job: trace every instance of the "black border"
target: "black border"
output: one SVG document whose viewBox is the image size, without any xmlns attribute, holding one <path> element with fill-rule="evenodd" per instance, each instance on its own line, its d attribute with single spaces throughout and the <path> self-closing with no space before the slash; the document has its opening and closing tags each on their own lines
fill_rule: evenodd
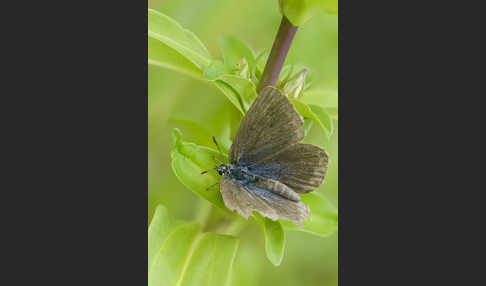
<svg viewBox="0 0 486 286">
<path fill-rule="evenodd" d="M 8 25 L 2 25 L 9 33 L 4 33 L 3 52 L 7 59 L 3 64 L 6 76 L 3 85 L 2 121 L 10 127 L 2 129 L 4 175 L 1 188 L 4 218 L 8 223 L 3 224 L 2 235 L 5 251 L 1 252 L 7 267 L 2 278 L 13 281 L 5 284 L 26 285 L 44 283 L 55 285 L 147 285 L 147 139 L 147 1 L 90 2 L 68 3 L 64 2 L 19 3 L 2 11 L 13 16 Z"/>
<path fill-rule="evenodd" d="M 477 43 L 483 27 L 474 21 L 483 18 L 473 13 L 482 9 L 467 7 L 468 13 L 458 13 L 460 8 L 432 2 L 402 3 L 386 1 L 370 2 L 362 1 L 350 2 L 340 1 L 339 22 L 339 277 L 339 285 L 468 285 L 485 279 L 473 279 L 481 262 L 473 258 L 481 246 L 472 243 L 478 235 L 469 232 L 484 224 L 477 219 L 484 200 L 472 197 L 478 189 L 484 189 L 480 173 L 485 167 L 476 167 L 484 143 L 476 136 L 484 130 L 483 103 L 473 101 L 482 99 L 478 94 L 484 91 L 481 69 L 473 68 L 483 56 L 484 44 Z"/>
</svg>

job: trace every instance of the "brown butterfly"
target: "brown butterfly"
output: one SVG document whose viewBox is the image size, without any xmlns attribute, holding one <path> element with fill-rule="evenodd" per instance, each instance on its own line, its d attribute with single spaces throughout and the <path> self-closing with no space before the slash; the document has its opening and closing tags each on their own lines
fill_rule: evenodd
<svg viewBox="0 0 486 286">
<path fill-rule="evenodd" d="M 324 150 L 314 145 L 298 143 L 304 138 L 303 120 L 287 97 L 282 94 L 278 89 L 269 86 L 263 89 L 253 103 L 242 121 L 232 144 L 229 154 L 229 164 L 222 164 L 214 168 L 222 177 L 219 182 L 221 186 L 220 190 L 226 207 L 231 210 L 235 210 L 247 219 L 255 211 L 273 220 L 282 219 L 293 221 L 296 225 L 300 225 L 310 214 L 309 208 L 301 200 L 299 193 L 307 193 L 316 189 L 323 181 L 327 170 L 328 156 Z"/>
</svg>

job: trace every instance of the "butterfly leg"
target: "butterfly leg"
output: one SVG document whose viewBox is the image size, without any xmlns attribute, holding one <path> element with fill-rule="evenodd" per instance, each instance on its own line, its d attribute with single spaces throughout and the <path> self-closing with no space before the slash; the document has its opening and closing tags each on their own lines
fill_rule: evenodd
<svg viewBox="0 0 486 286">
<path fill-rule="evenodd" d="M 216 182 L 216 183 L 206 188 L 206 192 L 207 191 L 216 185 L 220 184 L 218 183 L 220 182 Z"/>
</svg>

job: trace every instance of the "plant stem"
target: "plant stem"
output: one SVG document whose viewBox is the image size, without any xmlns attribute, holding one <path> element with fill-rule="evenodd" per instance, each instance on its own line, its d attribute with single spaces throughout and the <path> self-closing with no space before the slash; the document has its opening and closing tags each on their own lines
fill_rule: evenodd
<svg viewBox="0 0 486 286">
<path fill-rule="evenodd" d="M 275 86 L 277 80 L 290 47 L 291 43 L 298 28 L 298 26 L 293 26 L 285 16 L 282 16 L 282 20 L 277 34 L 272 47 L 271 51 L 261 78 L 258 87 L 257 91 L 260 92 L 264 87 L 269 86 Z"/>
</svg>

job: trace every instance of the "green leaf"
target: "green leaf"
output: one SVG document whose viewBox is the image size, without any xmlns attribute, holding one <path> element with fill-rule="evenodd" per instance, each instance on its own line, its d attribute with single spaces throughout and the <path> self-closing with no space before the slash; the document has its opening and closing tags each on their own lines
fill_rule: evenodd
<svg viewBox="0 0 486 286">
<path fill-rule="evenodd" d="M 254 53 L 251 48 L 246 45 L 245 43 L 234 37 L 228 35 L 220 37 L 220 47 L 223 57 L 225 65 L 232 69 L 236 68 L 240 61 L 243 55 L 247 61 L 252 68 L 255 64 L 255 57 Z"/>
<path fill-rule="evenodd" d="M 304 120 L 304 132 L 306 136 L 312 127 L 314 121 L 312 119 L 306 118 Z"/>
<path fill-rule="evenodd" d="M 281 13 L 287 17 L 292 24 L 296 26 L 300 26 L 317 13 L 321 12 L 323 13 L 337 15 L 338 7 L 338 0 L 279 0 L 279 4 Z"/>
<path fill-rule="evenodd" d="M 292 76 L 294 72 L 295 67 L 296 66 L 288 64 L 290 65 L 284 65 L 282 68 L 277 80 L 277 87 L 279 87 Z"/>
<path fill-rule="evenodd" d="M 242 113 L 233 108 L 229 108 L 231 103 L 227 102 L 215 111 L 219 115 L 215 118 L 213 118 L 211 122 L 215 122 L 213 125 L 218 129 L 212 132 L 216 135 L 221 148 L 224 153 L 229 153 L 230 148 L 232 144 L 232 140 L 237 132 L 238 128 L 243 117 Z M 214 142 L 212 145 L 206 145 L 209 146 L 214 146 Z"/>
<path fill-rule="evenodd" d="M 197 223 L 175 223 L 171 221 L 164 206 L 158 205 L 148 231 L 148 286 L 155 286 L 163 285 L 168 286 L 217 285 L 228 285 L 231 278 L 232 267 L 238 246 L 239 241 L 235 237 L 210 233 L 201 233 L 201 226 Z"/>
<path fill-rule="evenodd" d="M 334 86 L 329 87 L 321 86 L 324 84 L 321 82 L 319 87 L 313 87 L 315 88 L 305 90 L 301 101 L 307 104 L 315 104 L 320 105 L 326 107 L 333 107 L 338 108 L 338 96 L 337 87 L 332 87 Z"/>
<path fill-rule="evenodd" d="M 269 56 L 270 52 L 269 50 L 261 50 L 263 51 L 259 52 L 256 58 L 256 65 L 258 69 L 259 69 L 262 73 L 264 69 Z"/>
<path fill-rule="evenodd" d="M 324 109 L 319 106 L 315 105 L 308 105 L 298 100 L 291 100 L 294 105 L 296 109 L 304 118 L 311 119 L 318 124 L 323 131 L 327 136 L 331 135 L 333 130 L 332 121 L 329 116 Z"/>
<path fill-rule="evenodd" d="M 204 68 L 203 79 L 211 81 L 215 80 L 219 77 L 225 74 L 229 74 L 231 71 L 228 67 L 218 60 L 213 60 L 205 70 Z"/>
<path fill-rule="evenodd" d="M 256 58 L 256 62 L 255 66 L 252 70 L 254 75 L 257 80 L 261 80 L 260 79 L 262 75 L 267 61 L 270 53 L 271 52 L 267 50 L 263 50 L 258 54 Z"/>
<path fill-rule="evenodd" d="M 280 220 L 274 221 L 266 217 L 261 216 L 258 212 L 254 212 L 255 217 L 250 217 L 261 227 L 265 242 L 265 249 L 266 255 L 269 260 L 273 265 L 278 266 L 280 265 L 283 258 L 285 247 L 285 233 L 282 227 Z"/>
<path fill-rule="evenodd" d="M 159 238 L 167 236 L 170 228 L 170 222 L 167 210 L 163 205 L 159 205 L 156 209 L 152 219 L 152 222 L 149 227 L 148 234 L 148 245 L 149 249 L 148 254 L 148 266 L 149 272 L 153 267 L 155 256 L 155 251 L 153 250 L 160 248 L 163 241 Z"/>
<path fill-rule="evenodd" d="M 276 266 L 280 265 L 283 258 L 285 247 L 285 234 L 281 225 L 279 221 L 272 221 L 271 219 L 265 218 L 264 221 L 264 228 L 263 228 L 265 240 L 265 248 L 268 259 Z"/>
<path fill-rule="evenodd" d="M 221 80 L 217 80 L 212 82 L 215 87 L 220 91 L 221 91 L 226 98 L 240 111 L 243 116 L 245 112 L 240 101 L 240 97 L 237 91 L 233 89 L 230 85 L 225 82 Z"/>
<path fill-rule="evenodd" d="M 331 136 L 334 130 L 333 128 L 333 124 L 332 119 L 324 107 L 318 105 L 312 104 L 307 105 L 309 106 L 312 111 L 319 119 L 319 120 L 328 131 L 328 136 Z"/>
<path fill-rule="evenodd" d="M 240 112 L 244 115 L 251 105 L 257 96 L 256 88 L 252 81 L 237 75 L 228 74 L 224 74 L 224 69 L 220 63 L 214 62 L 212 66 L 207 72 L 205 70 L 205 75 L 206 79 L 211 80 L 215 87 L 221 91 Z"/>
<path fill-rule="evenodd" d="M 218 79 L 224 82 L 230 86 L 237 92 L 241 102 L 244 113 L 245 114 L 257 96 L 256 88 L 252 81 L 246 79 L 239 76 L 226 74 L 219 77 Z"/>
<path fill-rule="evenodd" d="M 218 182 L 220 177 L 216 172 L 211 172 L 204 174 L 199 174 L 203 171 L 210 170 L 217 166 L 214 157 L 221 159 L 219 152 L 204 146 L 199 146 L 195 144 L 182 141 L 182 132 L 178 129 L 174 127 L 172 134 L 173 141 L 171 153 L 172 163 L 172 168 L 174 173 L 181 183 L 189 189 L 225 211 L 227 211 L 218 187 L 214 187 L 208 190 L 205 189 Z M 225 156 L 224 160 L 228 161 Z"/>
<path fill-rule="evenodd" d="M 196 79 L 201 79 L 202 73 L 201 69 L 194 64 L 185 57 L 171 48 L 157 40 L 149 36 L 148 39 L 148 64 L 154 65 L 168 69 L 185 74 L 192 77 Z"/>
<path fill-rule="evenodd" d="M 210 146 L 214 146 L 212 139 L 212 135 L 207 129 L 207 128 L 198 123 L 186 118 L 173 116 L 168 119 L 169 123 L 171 123 L 179 127 L 183 127 L 183 131 L 187 130 L 188 133 L 192 135 L 193 140 L 192 141 L 197 144 L 202 145 Z"/>
<path fill-rule="evenodd" d="M 304 95 L 298 100 L 309 105 L 316 105 L 322 107 L 324 110 L 332 119 L 337 120 L 338 118 L 338 100 L 337 83 L 331 82 L 325 83 L 321 82 L 319 87 L 314 88 L 304 91 Z"/>
<path fill-rule="evenodd" d="M 325 110 L 329 115 L 332 119 L 337 120 L 338 120 L 338 108 L 334 107 L 324 107 Z"/>
<path fill-rule="evenodd" d="M 303 226 L 299 227 L 289 221 L 281 221 L 281 223 L 287 230 L 307 232 L 318 236 L 325 237 L 335 233 L 338 228 L 338 213 L 335 207 L 328 202 L 323 195 L 315 192 L 301 195 L 302 202 L 308 205 L 312 216 L 303 222 Z"/>
<path fill-rule="evenodd" d="M 238 246 L 238 241 L 235 237 L 227 235 L 219 235 L 215 233 L 203 233 L 197 246 L 193 253 L 190 264 L 188 264 L 185 276 L 180 278 L 181 282 L 176 285 L 187 286 L 191 285 L 198 286 L 228 285 L 231 278 L 232 267 Z"/>
<path fill-rule="evenodd" d="M 181 26 L 173 19 L 157 11 L 148 8 L 148 34 L 149 38 L 156 39 L 159 43 L 153 41 L 148 43 L 151 45 L 163 44 L 185 57 L 202 71 L 210 62 L 210 56 L 208 50 L 195 34 Z"/>
<path fill-rule="evenodd" d="M 164 236 L 159 237 L 161 244 L 156 249 L 149 247 L 148 252 L 154 252 L 154 259 L 153 263 L 149 269 L 148 276 L 148 285 L 152 286 L 163 285 L 177 285 L 181 277 L 184 277 L 185 273 L 184 265 L 186 264 L 186 259 L 191 259 L 191 249 L 195 243 L 199 239 L 198 235 L 201 228 L 198 223 L 192 223 L 190 224 L 185 224 L 172 230 Z M 153 221 L 152 224 L 157 222 Z"/>
</svg>

